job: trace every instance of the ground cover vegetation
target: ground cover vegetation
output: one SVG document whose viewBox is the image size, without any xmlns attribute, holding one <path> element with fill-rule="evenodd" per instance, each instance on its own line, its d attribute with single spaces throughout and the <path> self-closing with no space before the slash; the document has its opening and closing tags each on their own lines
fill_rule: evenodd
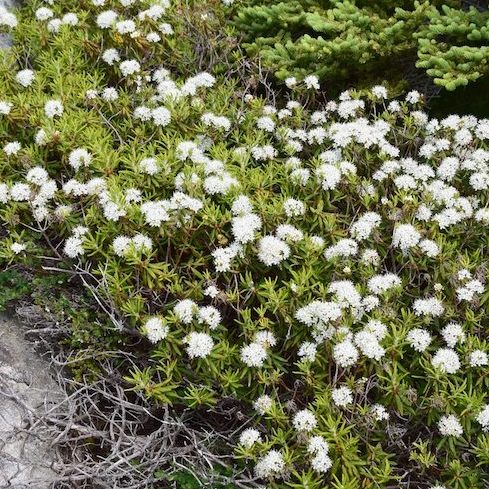
<svg viewBox="0 0 489 489">
<path fill-rule="evenodd" d="M 302 71 L 279 98 L 264 80 L 259 88 L 260 69 L 230 48 L 236 32 L 225 26 L 237 5 L 128 0 L 32 1 L 15 14 L 0 10 L 0 22 L 12 35 L 13 47 L 0 56 L 0 216 L 3 225 L 0 253 L 7 283 L 22 267 L 40 275 L 60 274 L 83 286 L 96 305 L 73 329 L 72 348 L 92 353 L 90 361 L 73 363 L 78 378 L 97 375 L 97 356 L 116 349 L 131 355 L 121 372 L 124 389 L 157 406 L 211 412 L 224 403 L 231 403 L 240 429 L 226 432 L 227 474 L 248 473 L 245 487 L 294 488 L 484 488 L 489 481 L 487 226 L 489 222 L 489 120 L 468 116 L 431 117 L 424 111 L 422 94 L 414 90 L 394 98 L 384 86 L 344 91 L 336 100 L 324 100 L 318 76 Z M 172 482 L 191 487 L 198 479 L 189 465 L 172 474 Z M 163 481 L 167 468 L 164 464 L 152 476 Z"/>
</svg>

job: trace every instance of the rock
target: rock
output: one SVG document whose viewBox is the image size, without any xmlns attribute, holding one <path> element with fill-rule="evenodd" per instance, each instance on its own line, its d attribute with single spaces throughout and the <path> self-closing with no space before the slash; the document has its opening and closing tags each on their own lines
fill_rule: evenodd
<svg viewBox="0 0 489 489">
<path fill-rule="evenodd" d="M 27 487 L 41 489 L 47 489 L 56 474 L 50 468 L 54 459 L 50 454 L 46 443 L 39 440 L 35 430 L 29 430 L 29 418 L 35 421 L 35 412 L 44 412 L 46 406 L 55 401 L 59 391 L 50 372 L 50 366 L 32 349 L 32 344 L 25 340 L 22 327 L 19 323 L 4 316 L 0 316 L 0 488 L 20 489 Z"/>
<path fill-rule="evenodd" d="M 14 8 L 20 4 L 20 2 L 13 0 L 0 0 L 0 8 L 3 7 L 7 9 L 8 10 Z M 11 43 L 8 34 L 0 33 L 0 48 L 4 48 L 9 46 Z"/>
</svg>

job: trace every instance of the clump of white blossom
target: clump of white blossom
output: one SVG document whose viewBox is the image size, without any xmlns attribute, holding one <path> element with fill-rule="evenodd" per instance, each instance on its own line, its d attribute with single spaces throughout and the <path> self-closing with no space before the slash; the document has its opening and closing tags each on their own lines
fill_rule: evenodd
<svg viewBox="0 0 489 489">
<path fill-rule="evenodd" d="M 259 431 L 253 428 L 246 428 L 241 434 L 238 442 L 246 448 L 250 448 L 256 443 L 262 442 L 261 441 L 261 437 Z"/>
<path fill-rule="evenodd" d="M 257 477 L 262 478 L 269 478 L 280 477 L 284 472 L 286 465 L 283 456 L 279 451 L 272 449 L 268 453 L 258 460 L 255 466 L 255 473 Z"/>
<path fill-rule="evenodd" d="M 313 470 L 319 473 L 326 473 L 330 469 L 332 465 L 332 461 L 328 454 L 329 448 L 328 443 L 320 436 L 314 436 L 309 439 L 307 449 L 308 453 L 312 456 L 311 461 L 311 466 Z"/>
<path fill-rule="evenodd" d="M 261 262 L 266 265 L 269 266 L 277 265 L 288 258 L 291 252 L 289 245 L 279 238 L 272 236 L 265 236 L 258 242 L 258 257 Z"/>
<path fill-rule="evenodd" d="M 204 358 L 210 355 L 214 346 L 214 342 L 211 336 L 205 333 L 197 332 L 191 332 L 185 337 L 184 342 L 187 346 L 186 349 L 188 354 L 190 358 Z"/>
<path fill-rule="evenodd" d="M 333 389 L 332 394 L 332 398 L 334 403 L 339 407 L 345 407 L 353 402 L 353 395 L 351 389 L 345 386 L 341 386 L 341 387 Z"/>
<path fill-rule="evenodd" d="M 168 327 L 164 324 L 162 319 L 158 317 L 154 317 L 147 320 L 144 326 L 145 332 L 148 338 L 152 343 L 156 343 L 162 340 L 167 336 L 168 332 Z"/>
<path fill-rule="evenodd" d="M 317 426 L 317 422 L 316 418 L 312 412 L 306 409 L 304 409 L 295 414 L 293 421 L 293 425 L 296 430 L 300 431 L 309 432 L 313 430 Z"/>
<path fill-rule="evenodd" d="M 463 428 L 458 419 L 455 415 L 447 415 L 441 417 L 438 423 L 438 427 L 440 432 L 442 436 L 448 436 L 459 437 L 463 435 Z"/>
</svg>

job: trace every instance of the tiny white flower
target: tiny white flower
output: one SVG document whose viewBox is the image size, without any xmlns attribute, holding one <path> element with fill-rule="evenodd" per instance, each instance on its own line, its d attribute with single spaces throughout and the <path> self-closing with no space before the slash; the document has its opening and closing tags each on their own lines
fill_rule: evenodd
<svg viewBox="0 0 489 489">
<path fill-rule="evenodd" d="M 92 157 L 90 153 L 86 149 L 82 148 L 77 148 L 70 153 L 68 159 L 69 163 L 75 170 L 79 170 L 81 166 L 87 167 L 90 165 Z"/>
<path fill-rule="evenodd" d="M 42 21 L 47 20 L 53 16 L 53 14 L 52 10 L 46 7 L 39 7 L 35 12 L 36 19 Z"/>
<path fill-rule="evenodd" d="M 267 266 L 277 265 L 288 258 L 290 254 L 290 247 L 282 240 L 273 236 L 265 236 L 258 242 L 258 258 Z"/>
<path fill-rule="evenodd" d="M 62 24 L 74 26 L 78 24 L 78 18 L 76 14 L 71 12 L 64 15 L 61 20 Z"/>
<path fill-rule="evenodd" d="M 162 340 L 167 336 L 168 332 L 168 327 L 164 324 L 162 319 L 158 317 L 154 317 L 147 320 L 144 326 L 145 332 L 148 338 L 152 343 L 156 343 Z"/>
<path fill-rule="evenodd" d="M 255 400 L 253 404 L 254 409 L 262 415 L 268 412 L 272 407 L 274 403 L 271 397 L 267 395 L 262 395 Z"/>
<path fill-rule="evenodd" d="M 489 363 L 489 359 L 487 353 L 481 350 L 474 350 L 470 355 L 470 364 L 472 367 L 487 366 Z"/>
<path fill-rule="evenodd" d="M 259 459 L 255 467 L 255 473 L 257 477 L 262 478 L 276 477 L 281 475 L 285 469 L 285 462 L 282 454 L 276 450 L 270 450 L 265 456 Z"/>
<path fill-rule="evenodd" d="M 459 437 L 463 435 L 463 429 L 457 417 L 453 415 L 442 416 L 442 417 L 438 423 L 438 427 L 441 435 L 446 436 L 450 436 Z"/>
<path fill-rule="evenodd" d="M 298 352 L 298 356 L 304 361 L 312 362 L 315 360 L 317 352 L 317 345 L 314 343 L 309 342 L 305 342 L 301 344 Z"/>
<path fill-rule="evenodd" d="M 317 425 L 317 421 L 315 415 L 310 411 L 305 409 L 296 413 L 293 419 L 293 424 L 294 428 L 298 431 L 311 432 Z"/>
<path fill-rule="evenodd" d="M 3 148 L 4 152 L 8 156 L 16 155 L 21 149 L 21 145 L 18 141 L 14 141 L 14 142 L 7 143 Z"/>
<path fill-rule="evenodd" d="M 241 348 L 241 359 L 247 366 L 252 367 L 262 367 L 267 357 L 267 352 L 264 346 L 259 343 L 254 342 Z"/>
<path fill-rule="evenodd" d="M 196 303 L 190 299 L 186 299 L 180 301 L 175 305 L 173 310 L 178 320 L 185 324 L 190 324 L 198 311 L 198 307 Z"/>
<path fill-rule="evenodd" d="M 332 398 L 334 403 L 339 407 L 345 407 L 353 402 L 353 394 L 350 388 L 345 386 L 341 386 L 341 387 L 333 389 L 332 394 Z"/>
<path fill-rule="evenodd" d="M 11 110 L 13 105 L 9 102 L 4 101 L 0 101 L 0 114 L 3 115 L 7 115 L 9 114 Z"/>
<path fill-rule="evenodd" d="M 253 428 L 246 428 L 241 434 L 239 440 L 240 445 L 242 445 L 246 448 L 251 448 L 255 443 L 259 443 L 262 441 L 261 438 L 259 431 Z"/>
<path fill-rule="evenodd" d="M 120 69 L 123 76 L 126 77 L 130 75 L 138 73 L 140 71 L 141 67 L 138 61 L 134 60 L 126 60 L 122 62 L 121 62 L 119 66 L 119 70 Z"/>
<path fill-rule="evenodd" d="M 60 100 L 50 100 L 45 103 L 44 109 L 45 115 L 49 118 L 53 118 L 57 116 L 61 116 L 63 113 L 64 109 L 62 104 Z"/>
<path fill-rule="evenodd" d="M 432 360 L 433 366 L 445 373 L 451 374 L 455 373 L 459 370 L 460 366 L 460 361 L 458 356 L 456 352 L 449 348 L 440 348 L 435 354 Z"/>
<path fill-rule="evenodd" d="M 185 337 L 184 341 L 187 345 L 186 349 L 188 354 L 190 358 L 204 358 L 208 356 L 211 352 L 214 346 L 214 341 L 209 335 L 205 333 L 191 332 Z"/>
<path fill-rule="evenodd" d="M 22 243 L 15 242 L 11 244 L 11 249 L 14 254 L 20 254 L 21 252 L 26 250 L 26 245 Z"/>
<path fill-rule="evenodd" d="M 27 87 L 31 85 L 34 80 L 35 76 L 34 71 L 33 71 L 29 69 L 25 69 L 20 71 L 16 74 L 16 81 L 21 85 L 25 87 Z"/>
<path fill-rule="evenodd" d="M 285 83 L 288 88 L 290 89 L 297 85 L 297 79 L 294 77 L 289 77 L 285 79 Z"/>
<path fill-rule="evenodd" d="M 426 330 L 419 328 L 414 328 L 409 332 L 407 336 L 407 340 L 412 348 L 413 348 L 417 351 L 422 352 L 426 350 L 431 342 L 432 339 L 430 334 Z"/>
<path fill-rule="evenodd" d="M 216 298 L 219 293 L 219 289 L 214 285 L 209 285 L 204 291 L 204 295 L 209 296 L 207 297 Z"/>
<path fill-rule="evenodd" d="M 482 429 L 485 433 L 489 431 L 489 405 L 485 405 L 484 407 L 479 413 L 476 418 L 477 422 L 481 425 Z"/>
<path fill-rule="evenodd" d="M 304 79 L 304 83 L 306 86 L 306 88 L 310 89 L 319 90 L 320 88 L 319 81 L 316 75 L 309 75 Z"/>
<path fill-rule="evenodd" d="M 375 420 L 380 421 L 381 421 L 389 419 L 389 414 L 385 408 L 385 407 L 379 404 L 374 404 L 372 407 L 372 413 L 374 417 Z"/>
</svg>

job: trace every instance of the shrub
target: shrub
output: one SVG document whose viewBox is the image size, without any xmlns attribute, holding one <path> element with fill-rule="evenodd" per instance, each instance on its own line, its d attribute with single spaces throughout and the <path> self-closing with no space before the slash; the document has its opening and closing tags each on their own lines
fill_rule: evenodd
<svg viewBox="0 0 489 489">
<path fill-rule="evenodd" d="M 281 81 L 293 75 L 301 79 L 312 73 L 324 81 L 328 89 L 372 84 L 387 81 L 394 86 L 406 86 L 406 76 L 412 76 L 414 65 L 425 70 L 434 83 L 448 90 L 453 90 L 487 75 L 489 68 L 487 61 L 489 50 L 487 32 L 489 25 L 489 11 L 482 12 L 473 7 L 461 11 L 461 2 L 451 2 L 423 1 L 382 2 L 293 0 L 286 2 L 275 0 L 264 3 L 255 1 L 238 8 L 234 23 L 244 36 L 244 46 L 250 55 L 259 55 L 265 67 L 272 70 Z"/>
<path fill-rule="evenodd" d="M 481 487 L 488 481 L 487 330 L 485 326 L 487 261 L 489 121 L 453 115 L 442 120 L 430 119 L 417 92 L 409 92 L 405 99 L 390 100 L 384 87 L 347 92 L 316 110 L 307 108 L 319 81 L 311 75 L 291 91 L 289 100 L 274 105 L 244 92 L 238 80 L 206 73 L 187 74 L 184 66 L 167 69 L 187 47 L 167 39 L 166 18 L 178 19 L 178 5 L 93 0 L 49 5 L 31 1 L 19 12 L 18 25 L 13 29 L 14 49 L 1 57 L 1 104 L 0 217 L 7 233 L 0 246 L 3 261 L 73 271 L 89 287 L 110 319 L 120 347 L 134 353 L 134 368 L 126 373 L 126 386 L 161 404 L 212 407 L 230 397 L 240 404 L 244 428 L 236 437 L 236 460 L 273 488 L 342 488 L 403 486 L 464 488 Z"/>
<path fill-rule="evenodd" d="M 0 296 L 0 311 L 4 311 L 8 303 L 22 296 L 28 289 L 28 283 L 20 273 L 14 270 L 0 271 L 0 285 L 2 289 Z"/>
</svg>

